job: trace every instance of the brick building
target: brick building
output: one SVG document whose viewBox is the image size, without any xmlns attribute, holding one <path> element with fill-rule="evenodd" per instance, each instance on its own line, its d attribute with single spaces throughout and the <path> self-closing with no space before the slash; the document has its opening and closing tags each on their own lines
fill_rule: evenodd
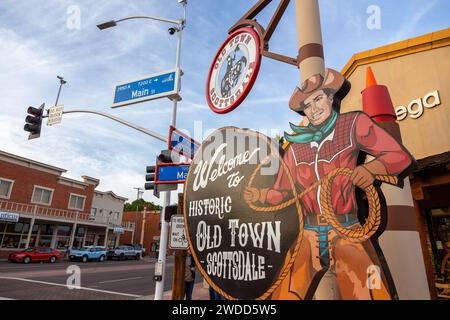
<svg viewBox="0 0 450 320">
<path fill-rule="evenodd" d="M 146 251 L 151 256 L 156 256 L 159 249 L 160 232 L 161 228 L 160 221 L 160 210 L 147 210 L 143 211 L 134 211 L 124 212 L 123 217 L 123 222 L 136 225 L 135 230 L 126 231 L 120 238 L 120 244 L 143 244 Z"/>
<path fill-rule="evenodd" d="M 85 175 L 80 181 L 61 176 L 66 170 L 15 155 L 0 151 L 0 256 L 4 256 L 10 251 L 25 248 L 31 246 L 41 246 L 62 249 L 87 245 L 116 245 L 119 241 L 119 235 L 126 230 L 132 230 L 133 225 L 127 224 L 123 225 L 121 220 L 123 209 L 108 212 L 108 215 L 94 214 L 93 209 L 93 203 L 98 203 L 109 208 L 123 208 L 125 198 L 119 197 L 110 192 L 105 193 L 94 190 L 99 184 L 99 180 Z M 111 198 L 111 205 L 105 205 L 104 196 Z"/>
</svg>

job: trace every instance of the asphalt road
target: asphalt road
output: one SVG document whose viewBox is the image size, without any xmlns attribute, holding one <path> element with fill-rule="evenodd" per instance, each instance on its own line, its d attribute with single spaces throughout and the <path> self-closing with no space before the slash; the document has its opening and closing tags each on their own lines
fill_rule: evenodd
<svg viewBox="0 0 450 320">
<path fill-rule="evenodd" d="M 27 265 L 4 262 L 0 262 L 0 299 L 39 300 L 123 300 L 136 299 L 155 294 L 155 283 L 153 279 L 155 259 L 146 258 L 139 261 L 120 261 L 90 262 L 86 263 L 63 261 L 55 264 L 43 263 L 36 263 Z M 67 286 L 67 281 L 72 274 L 66 274 L 67 269 L 71 266 L 78 266 L 80 270 L 80 289 L 70 290 Z M 173 257 L 168 257 L 166 266 L 165 285 L 165 291 L 169 291 L 172 287 L 173 265 Z"/>
</svg>

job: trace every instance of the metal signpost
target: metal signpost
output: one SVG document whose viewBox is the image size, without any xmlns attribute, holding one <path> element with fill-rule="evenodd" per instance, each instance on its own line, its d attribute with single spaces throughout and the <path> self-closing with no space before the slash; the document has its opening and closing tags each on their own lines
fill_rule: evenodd
<svg viewBox="0 0 450 320">
<path fill-rule="evenodd" d="M 63 105 L 59 105 L 59 106 L 52 107 L 47 111 L 49 112 L 48 115 L 47 125 L 50 126 L 55 125 L 61 123 L 62 119 L 62 116 L 64 112 L 64 107 Z"/>
<path fill-rule="evenodd" d="M 167 97 L 171 99 L 180 100 L 179 92 L 180 88 L 180 76 L 181 70 L 179 68 L 145 77 L 139 79 L 118 84 L 114 88 L 114 101 L 112 107 L 115 108 L 129 105 Z"/>
<path fill-rule="evenodd" d="M 185 230 L 184 215 L 176 215 L 171 217 L 170 226 L 170 238 L 169 245 L 170 249 L 175 250 L 187 250 L 189 247 L 188 242 L 186 236 Z"/>
<path fill-rule="evenodd" d="M 199 148 L 200 144 L 193 139 L 179 131 L 175 127 L 171 126 L 169 133 L 168 145 L 168 149 L 179 154 L 192 159 Z"/>
</svg>

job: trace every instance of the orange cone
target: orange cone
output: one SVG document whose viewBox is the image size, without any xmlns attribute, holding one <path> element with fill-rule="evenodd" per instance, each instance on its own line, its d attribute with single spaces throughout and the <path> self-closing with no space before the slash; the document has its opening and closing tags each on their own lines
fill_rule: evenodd
<svg viewBox="0 0 450 320">
<path fill-rule="evenodd" d="M 366 88 L 373 87 L 371 86 L 376 86 L 377 84 L 376 80 L 371 67 L 367 67 L 366 76 Z"/>
<path fill-rule="evenodd" d="M 394 107 L 387 87 L 382 85 L 378 85 L 376 81 L 372 70 L 370 66 L 367 68 L 366 81 L 366 89 L 362 91 L 363 101 L 363 111 L 369 115 L 372 119 L 379 123 L 386 121 L 396 121 L 396 115 Z"/>
</svg>

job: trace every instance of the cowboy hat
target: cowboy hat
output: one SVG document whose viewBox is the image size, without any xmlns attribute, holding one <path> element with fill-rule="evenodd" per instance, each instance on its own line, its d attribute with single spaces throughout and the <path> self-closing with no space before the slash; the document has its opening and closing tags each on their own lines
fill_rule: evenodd
<svg viewBox="0 0 450 320">
<path fill-rule="evenodd" d="M 347 95 L 350 90 L 350 82 L 341 74 L 339 72 L 332 69 L 325 69 L 325 76 L 320 75 L 322 74 L 317 74 L 309 78 L 302 83 L 301 89 L 296 87 L 292 96 L 289 102 L 289 107 L 294 111 L 300 113 L 304 115 L 303 111 L 305 107 L 303 101 L 305 100 L 315 92 L 319 90 L 329 89 L 335 96 L 341 100 Z"/>
</svg>

